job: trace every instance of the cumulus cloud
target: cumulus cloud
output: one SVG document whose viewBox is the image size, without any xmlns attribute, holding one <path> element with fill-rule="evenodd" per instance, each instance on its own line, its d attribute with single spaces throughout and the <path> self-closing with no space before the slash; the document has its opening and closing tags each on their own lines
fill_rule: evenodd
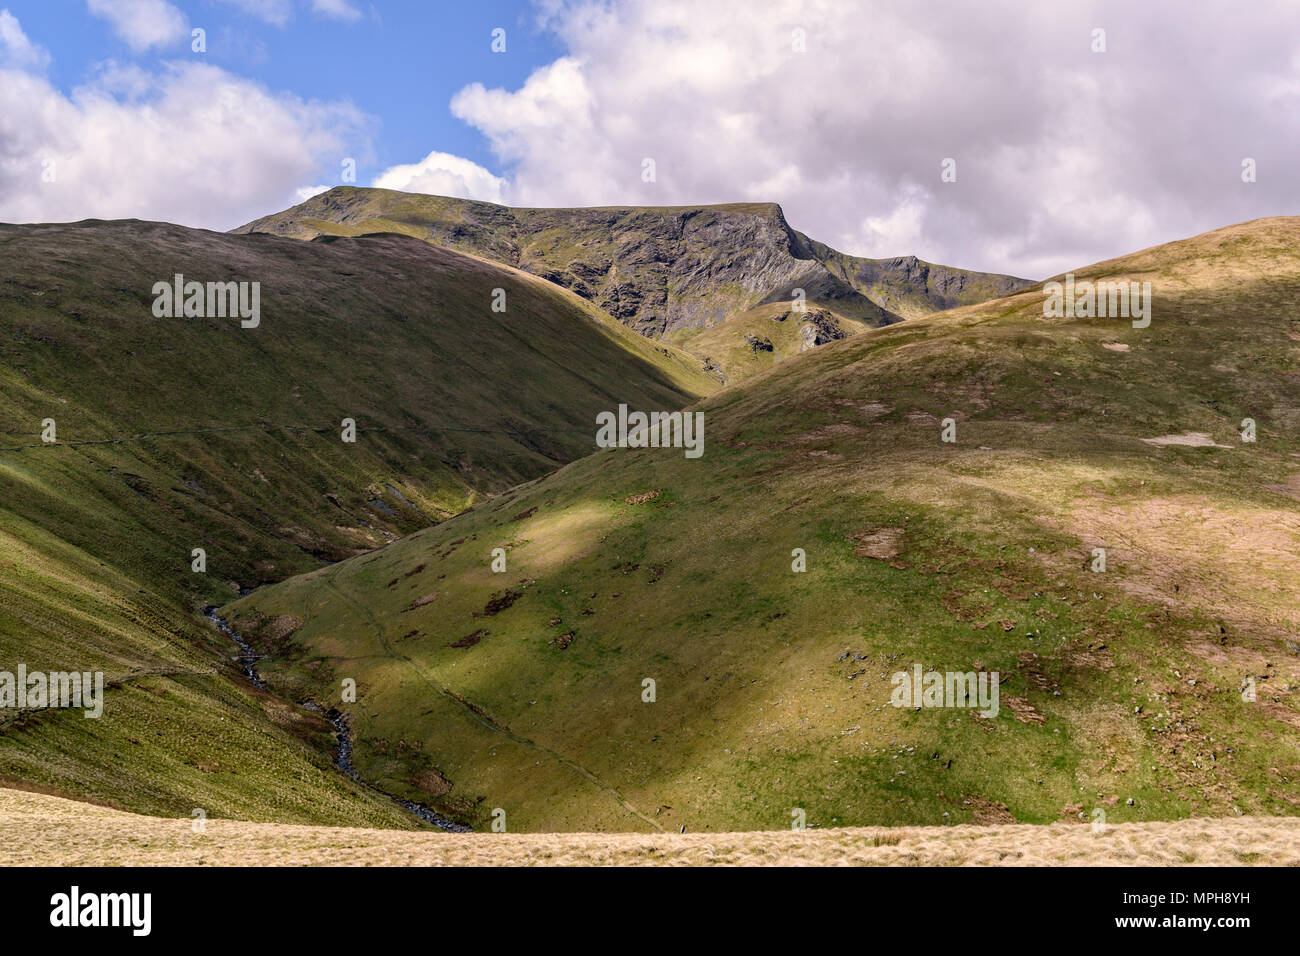
<svg viewBox="0 0 1300 956">
<path fill-rule="evenodd" d="M 480 129 L 488 138 L 496 155 L 517 168 L 512 199 L 522 205 L 574 205 L 595 196 L 622 196 L 628 202 L 627 173 L 634 179 L 640 176 L 640 158 L 621 153 L 623 144 L 610 137 L 611 129 L 600 127 L 594 114 L 598 100 L 588 84 L 581 64 L 573 58 L 564 58 L 532 74 L 520 91 L 488 90 L 478 83 L 464 88 L 451 100 L 452 113 Z M 578 203 L 550 202 L 564 196 L 578 197 Z M 632 162 L 632 167 L 620 168 L 624 162 Z"/>
<path fill-rule="evenodd" d="M 0 66 L 8 66 L 23 69 L 43 69 L 48 65 L 49 57 L 46 51 L 30 41 L 23 31 L 19 22 L 8 10 L 0 10 Z"/>
<path fill-rule="evenodd" d="M 469 160 L 435 150 L 418 163 L 390 167 L 373 180 L 372 186 L 409 192 L 432 194 L 493 202 L 502 202 L 505 180 L 496 176 L 483 167 Z"/>
<path fill-rule="evenodd" d="M 161 47 L 174 43 L 188 34 L 185 17 L 178 8 L 165 0 L 87 0 L 87 6 L 92 14 L 108 21 L 116 34 L 130 46 L 133 51 L 139 52 L 156 46 Z"/>
<path fill-rule="evenodd" d="M 1247 17 L 1227 5 L 1104 0 L 1067 4 L 996 0 L 981 3 L 875 0 L 716 0 L 626 0 L 622 3 L 546 0 L 543 21 L 567 45 L 567 55 L 533 73 L 518 90 L 466 86 L 452 101 L 452 112 L 481 131 L 509 172 L 508 196 L 521 205 L 672 204 L 764 199 L 781 202 L 793 226 L 850 253 L 881 257 L 912 253 L 935 261 L 1037 277 L 1255 216 L 1296 213 L 1300 182 L 1289 170 L 1300 147 L 1300 28 L 1300 6 L 1286 0 L 1261 0 Z M 1242 183 L 1240 162 L 1249 156 L 1258 162 L 1258 183 Z M 941 182 L 942 162 L 956 160 L 956 182 Z M 642 181 L 645 158 L 655 160 L 655 181 Z M 1093 52 L 1097 28 L 1105 30 L 1105 52 Z"/>
<path fill-rule="evenodd" d="M 259 84 L 205 64 L 178 61 L 149 72 L 138 67 L 110 66 L 67 96 L 38 73 L 0 66 L 0 221 L 19 222 L 114 218 L 156 219 L 225 230 L 293 203 L 296 186 L 338 169 L 342 157 L 368 153 L 372 121 L 349 104 L 312 102 L 270 91 Z M 16 45 L 0 17 L 0 37 L 7 51 Z"/>
</svg>

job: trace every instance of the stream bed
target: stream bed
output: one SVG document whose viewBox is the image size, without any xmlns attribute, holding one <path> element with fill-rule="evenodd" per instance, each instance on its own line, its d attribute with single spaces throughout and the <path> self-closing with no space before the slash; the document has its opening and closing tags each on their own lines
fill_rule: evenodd
<svg viewBox="0 0 1300 956">
<path fill-rule="evenodd" d="M 332 724 L 336 732 L 336 743 L 334 762 L 337 768 L 364 787 L 391 800 L 421 820 L 450 832 L 473 832 L 470 827 L 454 822 L 422 804 L 398 797 L 383 790 L 361 777 L 352 761 L 352 737 L 345 714 L 334 708 L 327 709 L 312 701 L 301 701 L 300 706 L 323 717 Z M 220 632 L 234 642 L 240 650 L 237 661 L 243 674 L 258 688 L 266 690 L 267 685 L 258 672 L 256 665 L 261 656 L 223 619 L 217 615 L 215 607 L 207 607 L 204 612 L 206 617 L 214 623 Z"/>
</svg>

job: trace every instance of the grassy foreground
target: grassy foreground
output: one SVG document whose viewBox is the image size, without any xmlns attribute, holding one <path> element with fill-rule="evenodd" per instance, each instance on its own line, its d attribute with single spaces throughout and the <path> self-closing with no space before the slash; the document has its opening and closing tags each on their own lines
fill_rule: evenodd
<svg viewBox="0 0 1300 956">
<path fill-rule="evenodd" d="M 470 834 L 406 833 L 389 830 L 210 821 L 199 834 L 190 821 L 141 816 L 20 791 L 0 790 L 0 865 L 317 866 L 798 866 L 802 865 L 1013 866 L 1087 865 L 1178 866 L 1300 865 L 1300 819 L 1243 818 L 1119 824 L 1098 832 L 1083 824 L 873 828 L 697 834 Z"/>
</svg>

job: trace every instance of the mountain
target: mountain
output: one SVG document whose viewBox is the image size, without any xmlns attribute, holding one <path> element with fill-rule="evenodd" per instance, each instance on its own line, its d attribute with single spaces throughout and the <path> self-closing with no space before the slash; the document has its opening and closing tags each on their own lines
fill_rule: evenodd
<svg viewBox="0 0 1300 956">
<path fill-rule="evenodd" d="M 410 827 L 412 817 L 331 767 L 329 723 L 246 682 L 232 661 L 234 645 L 201 619 L 204 606 L 228 602 L 244 589 L 366 552 L 593 451 L 595 415 L 620 404 L 673 410 L 718 387 L 694 357 L 634 334 L 569 292 L 515 269 L 396 235 L 300 242 L 265 236 L 235 236 L 158 223 L 89 221 L 62 225 L 0 226 L 0 661 L 0 669 L 103 671 L 108 682 L 102 720 L 40 706 L 0 714 L 0 778 L 144 812 L 341 823 Z M 179 276 L 198 283 L 245 282 L 250 316 L 257 282 L 257 316 L 165 317 L 165 295 Z"/>
<path fill-rule="evenodd" d="M 681 448 L 608 448 L 376 551 L 257 591 L 223 610 L 262 652 L 270 685 L 289 695 L 336 696 L 341 680 L 356 680 L 358 703 L 346 705 L 362 775 L 483 829 L 500 809 L 511 831 L 787 829 L 801 811 L 812 826 L 1081 821 L 1100 813 L 1111 823 L 1217 815 L 1297 815 L 1300 727 L 1300 319 L 1300 219 L 1249 222 L 1078 270 L 1062 282 L 1151 283 L 1150 321 L 1053 313 L 1043 288 L 874 329 L 808 350 L 693 405 L 706 424 L 703 456 L 688 458 Z M 893 705 L 898 676 L 931 671 L 996 676 L 1001 706 L 985 718 L 966 708 Z M 492 569 L 495 548 L 509 555 L 504 572 Z"/>
<path fill-rule="evenodd" d="M 629 327 L 651 338 L 664 338 L 674 331 L 711 328 L 757 306 L 791 301 L 795 289 L 803 289 L 807 300 L 866 326 L 879 326 L 939 310 L 990 299 L 1026 287 L 1026 280 L 932 265 L 912 257 L 876 260 L 843 255 L 791 228 L 776 203 L 754 203 L 688 207 L 626 207 L 551 209 L 510 208 L 490 203 L 343 185 L 313 197 L 295 207 L 237 228 L 235 233 L 263 233 L 296 238 L 394 232 L 483 257 L 533 273 L 577 293 Z"/>
</svg>

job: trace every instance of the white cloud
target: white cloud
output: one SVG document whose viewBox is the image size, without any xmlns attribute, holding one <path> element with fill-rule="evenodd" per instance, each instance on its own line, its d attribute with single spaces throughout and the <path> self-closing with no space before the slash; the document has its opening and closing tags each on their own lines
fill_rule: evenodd
<svg viewBox="0 0 1300 956">
<path fill-rule="evenodd" d="M 886 215 L 868 215 L 863 219 L 858 233 L 865 249 L 886 249 L 892 246 L 900 248 L 913 248 L 924 239 L 924 219 L 929 197 L 926 192 L 916 187 L 909 187 L 903 190 L 898 203 Z"/>
<path fill-rule="evenodd" d="M 418 163 L 390 167 L 373 180 L 372 185 L 381 188 L 495 202 L 502 202 L 505 181 L 472 161 L 446 153 L 434 151 Z"/>
<path fill-rule="evenodd" d="M 186 61 L 166 64 L 157 71 L 110 66 L 68 96 L 35 72 L 0 67 L 0 221 L 19 222 L 122 218 L 154 219 L 224 230 L 292 204 L 297 186 L 338 170 L 344 156 L 367 156 L 373 121 L 347 103 L 307 102 L 205 64 Z M 0 36 L 6 50 L 16 47 L 12 27 L 0 16 Z"/>
<path fill-rule="evenodd" d="M 283 26 L 292 18 L 292 0 L 223 0 L 221 1 L 236 6 L 247 14 L 272 25 Z"/>
<path fill-rule="evenodd" d="M 361 18 L 362 14 L 347 0 L 313 0 L 313 10 L 317 13 L 332 18 L 349 22 L 353 22 Z"/>
<path fill-rule="evenodd" d="M 316 185 L 314 186 L 300 187 L 294 191 L 293 201 L 293 205 L 297 205 L 306 201 L 316 195 L 326 192 L 333 187 L 326 185 Z"/>
<path fill-rule="evenodd" d="M 21 222 L 124 218 L 153 219 L 224 230 L 307 199 L 330 188 L 317 177 L 337 176 L 357 162 L 373 161 L 369 138 L 376 122 L 347 103 L 320 103 L 270 91 L 257 83 L 203 63 L 177 60 L 153 71 L 136 64 L 102 63 L 91 81 L 66 96 L 37 71 L 49 57 L 26 37 L 16 17 L 0 12 L 0 221 Z M 374 179 L 379 187 L 501 202 L 506 181 L 467 159 L 434 151 L 418 163 L 391 167 Z"/>
<path fill-rule="evenodd" d="M 546 0 L 542 18 L 567 46 L 567 55 L 534 73 L 516 90 L 467 86 L 451 100 L 453 113 L 480 130 L 511 173 L 506 193 L 520 205 L 669 204 L 765 199 L 781 202 L 793 226 L 850 253 L 883 257 L 913 253 L 933 261 L 1037 277 L 1254 216 L 1295 213 L 1300 202 L 1300 178 L 1290 174 L 1300 147 L 1300 125 L 1288 121 L 1300 108 L 1300 6 L 1286 0 L 1260 0 L 1245 18 L 1228 6 L 1094 0 L 1069 5 L 1003 0 L 974 4 L 937 0 L 712 0 L 707 5 L 687 0 Z M 1240 182 L 1241 158 L 1259 159 L 1259 183 Z M 947 156 L 957 160 L 957 182 L 940 182 L 940 164 Z M 1108 52 L 1091 53 L 1092 29 L 1106 27 Z M 656 182 L 641 181 L 644 158 L 656 161 Z M 794 30 L 804 30 L 806 53 L 794 50 Z"/>
<path fill-rule="evenodd" d="M 553 205 L 600 204 L 594 197 L 621 197 L 624 202 L 630 201 L 616 167 L 618 146 L 608 130 L 599 128 L 592 115 L 597 103 L 579 62 L 566 57 L 533 73 L 519 91 L 489 90 L 476 83 L 461 90 L 451 101 L 452 113 L 480 129 L 488 138 L 496 155 L 518 167 L 511 192 L 512 201 L 522 205 Z M 634 164 L 633 178 L 640 177 L 640 156 L 621 157 Z M 564 202 L 560 197 L 569 197 L 576 201 Z"/>
<path fill-rule="evenodd" d="M 272 25 L 284 27 L 293 17 L 294 11 L 293 0 L 220 0 L 222 2 L 236 6 L 247 14 Z M 311 8 L 314 14 L 346 22 L 356 22 L 362 18 L 362 14 L 350 0 L 311 0 Z"/>
<path fill-rule="evenodd" d="M 164 46 L 174 43 L 188 34 L 186 20 L 180 10 L 166 0 L 87 0 L 88 8 L 92 14 L 108 21 L 116 34 L 130 46 L 133 51 L 139 52 L 155 46 Z"/>
<path fill-rule="evenodd" d="M 32 43 L 22 30 L 19 22 L 6 8 L 0 11 L 0 65 L 28 69 L 43 69 L 48 65 L 49 57 L 45 50 Z"/>
</svg>

